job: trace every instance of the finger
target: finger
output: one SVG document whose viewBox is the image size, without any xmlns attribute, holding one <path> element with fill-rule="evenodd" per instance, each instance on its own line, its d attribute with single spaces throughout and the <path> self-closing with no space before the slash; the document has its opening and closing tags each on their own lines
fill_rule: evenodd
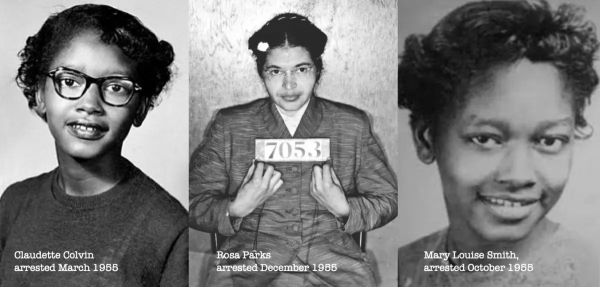
<svg viewBox="0 0 600 287">
<path fill-rule="evenodd" d="M 265 171 L 263 176 L 262 174 L 262 181 L 267 183 L 268 185 L 269 181 L 273 175 L 274 171 L 275 171 L 273 166 L 269 164 L 265 164 Z"/>
<path fill-rule="evenodd" d="M 312 195 L 314 195 L 316 191 L 316 187 L 315 182 L 316 182 L 315 177 L 314 167 L 313 169 L 313 173 L 311 175 L 310 190 L 309 190 Z"/>
<path fill-rule="evenodd" d="M 255 169 L 255 162 L 253 159 L 253 161 L 247 172 L 247 173 L 243 180 L 243 183 L 245 183 L 250 180 L 251 176 L 252 176 Z"/>
<path fill-rule="evenodd" d="M 253 176 L 253 180 L 256 181 L 260 181 L 260 178 L 261 180 L 263 174 L 264 164 L 263 162 L 259 162 L 255 164 L 255 170 Z"/>
<path fill-rule="evenodd" d="M 323 166 L 322 171 L 323 169 L 323 182 L 325 186 L 331 185 L 332 181 L 331 169 L 331 165 L 329 163 L 325 163 Z"/>
<path fill-rule="evenodd" d="M 277 171 L 274 171 L 272 176 L 269 181 L 269 190 L 275 189 L 274 188 L 275 186 L 278 181 L 280 180 L 281 176 L 281 172 Z"/>
<path fill-rule="evenodd" d="M 322 168 L 319 166 L 314 166 L 313 169 L 313 174 L 316 191 L 316 192 L 320 192 L 323 186 L 323 179 Z"/>
<path fill-rule="evenodd" d="M 272 194 L 274 194 L 283 184 L 284 183 L 283 180 L 279 179 L 275 184 L 275 186 L 274 186 Z"/>
<path fill-rule="evenodd" d="M 331 173 L 333 182 L 338 185 L 341 186 L 341 184 L 336 174 L 334 168 L 333 170 L 333 166 L 331 166 Z"/>
</svg>

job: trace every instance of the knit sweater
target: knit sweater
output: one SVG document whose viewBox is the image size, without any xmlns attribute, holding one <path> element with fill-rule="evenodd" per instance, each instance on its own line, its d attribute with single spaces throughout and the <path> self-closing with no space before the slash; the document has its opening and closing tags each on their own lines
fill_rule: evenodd
<svg viewBox="0 0 600 287">
<path fill-rule="evenodd" d="M 0 286 L 188 286 L 188 219 L 186 211 L 179 202 L 132 164 L 127 174 L 116 186 L 101 194 L 91 196 L 75 197 L 69 195 L 57 185 L 57 169 L 12 185 L 5 191 L 0 200 Z"/>
</svg>

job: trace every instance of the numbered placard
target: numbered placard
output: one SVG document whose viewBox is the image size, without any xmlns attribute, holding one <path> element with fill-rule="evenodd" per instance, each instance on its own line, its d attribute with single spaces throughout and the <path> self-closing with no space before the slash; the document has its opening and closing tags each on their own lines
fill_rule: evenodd
<svg viewBox="0 0 600 287">
<path fill-rule="evenodd" d="M 330 156 L 330 138 L 310 138 L 298 139 L 255 139 L 255 158 L 262 161 L 269 162 L 311 162 L 326 161 Z"/>
</svg>

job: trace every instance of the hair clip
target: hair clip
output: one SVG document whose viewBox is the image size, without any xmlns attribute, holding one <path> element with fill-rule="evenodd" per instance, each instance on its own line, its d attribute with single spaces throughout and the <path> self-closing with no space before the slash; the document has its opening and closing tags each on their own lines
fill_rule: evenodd
<svg viewBox="0 0 600 287">
<path fill-rule="evenodd" d="M 265 51 L 269 48 L 269 44 L 266 42 L 259 42 L 259 44 L 257 46 L 257 50 L 261 51 L 262 52 L 267 52 Z"/>
</svg>

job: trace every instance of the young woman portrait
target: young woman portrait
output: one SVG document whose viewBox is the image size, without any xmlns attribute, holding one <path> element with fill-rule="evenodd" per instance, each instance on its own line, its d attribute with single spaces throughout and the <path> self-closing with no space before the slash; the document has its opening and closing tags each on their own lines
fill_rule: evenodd
<svg viewBox="0 0 600 287">
<path fill-rule="evenodd" d="M 576 147 L 593 138 L 593 125 L 584 114 L 598 83 L 598 76 L 594 66 L 598 45 L 596 30 L 581 6 L 569 4 L 553 5 L 543 0 L 531 1 L 488 1 L 462 2 L 438 21 L 429 32 L 405 36 L 399 70 L 399 107 L 410 113 L 400 122 L 408 127 L 401 138 L 405 143 L 411 139 L 419 162 L 436 165 L 441 183 L 428 198 L 426 192 L 418 194 L 427 185 L 419 182 L 424 176 L 414 176 L 414 171 L 399 172 L 399 180 L 412 187 L 411 194 L 403 199 L 416 207 L 400 204 L 401 215 L 421 207 L 423 215 L 405 223 L 406 230 L 422 230 L 435 216 L 447 218 L 447 226 L 427 231 L 420 239 L 403 237 L 405 241 L 398 254 L 398 282 L 400 286 L 598 286 L 598 256 L 582 234 L 586 229 L 566 225 L 549 218 L 548 214 L 562 198 L 586 196 L 597 201 L 579 205 L 588 216 L 596 212 L 598 200 L 587 191 L 594 187 L 573 183 L 582 190 L 567 189 L 575 159 Z M 420 197 L 428 201 L 426 207 L 415 200 Z"/>
<path fill-rule="evenodd" d="M 207 117 L 189 130 L 201 132 L 202 140 L 194 149 L 190 163 L 190 227 L 206 234 L 219 234 L 227 238 L 216 247 L 214 259 L 210 262 L 192 251 L 191 269 L 208 279 L 191 280 L 191 284 L 211 286 L 376 286 L 384 272 L 376 268 L 377 262 L 384 263 L 391 258 L 368 257 L 369 249 L 385 252 L 381 246 L 367 244 L 365 253 L 351 235 L 366 232 L 368 242 L 371 230 L 380 228 L 386 235 L 385 226 L 397 216 L 397 191 L 395 178 L 371 118 L 380 126 L 387 126 L 378 120 L 383 116 L 395 116 L 383 107 L 397 96 L 387 93 L 397 88 L 394 63 L 395 26 L 376 19 L 383 13 L 396 13 L 394 5 L 380 2 L 359 5 L 339 2 L 322 3 L 318 7 L 284 4 L 269 7 L 257 0 L 239 7 L 224 3 L 207 10 L 208 3 L 197 9 L 217 12 L 197 15 L 200 20 L 214 19 L 218 24 L 197 27 L 201 32 L 197 39 L 199 49 L 191 48 L 197 79 L 200 89 L 199 95 L 192 96 L 192 117 Z M 310 141 L 317 138 L 328 139 L 329 157 L 320 159 L 270 161 L 258 155 L 259 145 L 255 140 L 281 140 L 294 145 L 295 154 L 321 153 L 310 148 Z M 193 250 L 204 242 L 200 234 L 192 236 Z M 372 46 L 367 46 L 374 30 L 382 32 Z M 237 15 L 219 23 L 219 13 Z M 208 115 L 198 112 L 208 107 L 213 110 Z M 247 252 L 257 252 L 261 257 L 247 256 Z M 358 20 L 364 18 L 370 19 L 369 26 Z M 252 13 L 236 14 L 238 9 Z M 363 86 L 368 78 L 375 82 Z M 359 57 L 366 54 L 371 61 Z M 295 140 L 303 140 L 297 147 Z"/>
<path fill-rule="evenodd" d="M 132 127 L 152 129 L 145 119 L 158 104 L 163 93 L 175 77 L 173 45 L 160 38 L 134 15 L 111 6 L 100 4 L 78 4 L 67 7 L 53 7 L 32 31 L 21 31 L 15 41 L 21 39 L 18 50 L 11 50 L 17 45 L 7 45 L 2 57 L 14 56 L 20 62 L 10 71 L 6 71 L 13 65 L 3 65 L 2 75 L 12 74 L 17 93 L 4 93 L 3 98 L 10 104 L 15 97 L 22 108 L 2 111 L 2 123 L 12 122 L 12 126 L 2 126 L 2 162 L 2 180 L 12 179 L 0 197 L 0 286 L 183 286 L 188 284 L 188 249 L 187 212 L 180 201 L 123 155 Z M 19 14 L 24 9 L 39 12 L 41 4 L 24 7 L 2 3 L 3 14 L 10 10 L 15 15 L 3 15 L 14 31 L 23 17 L 29 19 L 33 14 Z M 37 125 L 48 128 L 50 135 L 44 134 L 36 128 L 28 129 L 28 119 L 21 128 L 15 129 L 15 123 L 26 117 L 37 118 Z M 136 143 L 156 147 L 152 142 L 158 138 L 147 138 Z M 154 157 L 162 153 L 147 151 L 144 157 Z M 3 38 L 16 33 L 3 30 Z M 47 147 L 31 141 L 36 138 Z M 38 157 L 37 149 L 46 153 Z"/>
</svg>

